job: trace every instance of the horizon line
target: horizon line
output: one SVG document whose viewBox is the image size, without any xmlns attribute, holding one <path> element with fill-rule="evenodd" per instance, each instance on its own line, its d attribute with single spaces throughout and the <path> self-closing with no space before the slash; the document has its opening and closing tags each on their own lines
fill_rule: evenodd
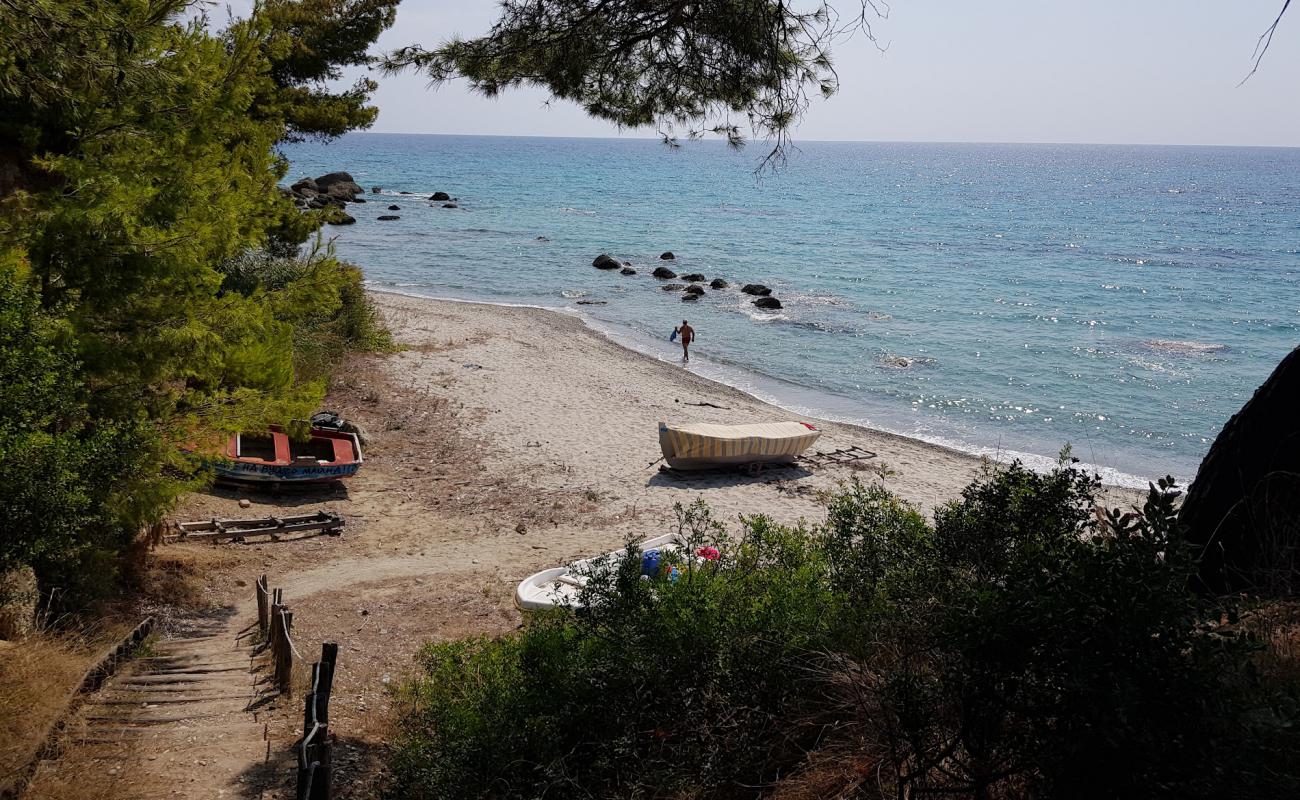
<svg viewBox="0 0 1300 800">
<path fill-rule="evenodd" d="M 1274 144 L 1171 143 L 1147 142 L 1046 141 L 971 140 L 941 139 L 793 139 L 791 143 L 796 150 L 800 143 L 813 144 L 958 144 L 983 145 L 1074 146 L 1121 147 L 1168 147 L 1201 148 L 1300 149 L 1300 145 Z M 660 136 L 575 134 L 567 135 L 479 133 L 447 133 L 420 131 L 391 131 L 353 130 L 342 135 L 380 135 L 516 139 L 520 138 L 561 140 L 574 139 L 614 141 L 641 141 L 662 142 Z M 679 143 L 712 142 L 726 144 L 720 139 L 705 137 L 697 139 L 680 138 Z M 747 139 L 744 145 L 759 144 L 769 140 L 761 139 Z"/>
</svg>

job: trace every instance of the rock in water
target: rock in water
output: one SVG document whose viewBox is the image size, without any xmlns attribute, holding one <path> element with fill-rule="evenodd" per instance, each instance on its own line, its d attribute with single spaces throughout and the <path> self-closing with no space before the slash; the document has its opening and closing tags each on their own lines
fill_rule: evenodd
<svg viewBox="0 0 1300 800">
<path fill-rule="evenodd" d="M 380 221 L 391 221 L 400 219 L 400 215 L 380 215 L 377 219 Z"/>
<path fill-rule="evenodd" d="M 690 282 L 702 282 L 708 279 L 703 274 L 697 273 L 692 273 L 690 274 L 682 275 L 680 279 Z"/>
<path fill-rule="evenodd" d="M 721 278 L 715 278 L 710 283 L 710 287 L 715 290 L 718 290 L 728 288 L 729 285 L 727 281 Z"/>
<path fill-rule="evenodd" d="M 633 268 L 629 266 L 625 266 L 619 271 L 623 275 L 634 275 L 638 272 Z"/>
<path fill-rule="evenodd" d="M 334 172 L 316 178 L 315 182 L 319 190 L 330 197 L 349 201 L 365 191 L 359 185 L 355 183 L 350 174 L 345 172 Z"/>
<path fill-rule="evenodd" d="M 670 250 L 661 254 L 660 259 L 663 260 L 675 260 L 675 255 Z"/>
<path fill-rule="evenodd" d="M 741 289 L 742 293 L 759 296 L 767 296 L 771 294 L 771 290 L 770 288 L 760 284 L 747 284 Z"/>
<path fill-rule="evenodd" d="M 619 261 L 606 254 L 600 254 L 592 262 L 593 267 L 604 270 L 619 269 L 624 265 Z"/>
<path fill-rule="evenodd" d="M 451 196 L 447 193 L 442 191 L 438 191 L 433 193 L 431 197 L 431 201 L 451 201 Z"/>
<path fill-rule="evenodd" d="M 377 194 L 382 192 L 382 187 L 378 186 L 373 186 L 371 190 L 371 192 Z"/>
<path fill-rule="evenodd" d="M 660 287 L 663 291 L 680 291 L 686 288 L 685 284 L 673 283 L 668 283 L 670 284 L 665 284 Z"/>
<path fill-rule="evenodd" d="M 442 207 L 446 209 L 456 209 L 460 207 L 455 203 L 448 202 L 443 204 Z"/>
<path fill-rule="evenodd" d="M 701 295 L 694 293 L 687 292 L 682 295 L 681 300 L 684 302 L 691 302 L 698 301 Z"/>
<path fill-rule="evenodd" d="M 685 287 L 684 291 L 688 294 L 694 295 L 698 297 L 704 294 L 705 290 L 701 287 L 697 285 L 692 285 Z"/>
<path fill-rule="evenodd" d="M 753 305 L 762 309 L 770 309 L 772 310 L 784 308 L 778 298 L 767 296 L 763 296 L 753 301 Z"/>
<path fill-rule="evenodd" d="M 291 185 L 290 190 L 295 193 L 302 193 L 306 191 L 313 193 L 318 193 L 320 189 L 315 180 L 308 178 L 304 178 Z"/>
<path fill-rule="evenodd" d="M 340 211 L 333 211 L 327 220 L 327 223 L 333 225 L 350 225 L 356 222 L 355 218 L 344 212 Z"/>
<path fill-rule="evenodd" d="M 38 585 L 33 569 L 25 565 L 20 565 L 0 573 L 0 640 L 16 640 L 24 638 L 36 631 L 36 615 L 39 599 Z"/>
<path fill-rule="evenodd" d="M 400 206 L 394 204 L 389 206 L 388 205 L 387 210 L 393 211 L 400 210 Z"/>
<path fill-rule="evenodd" d="M 365 203 L 368 201 L 364 198 L 359 196 L 352 198 L 351 202 L 356 203 Z"/>
<path fill-rule="evenodd" d="M 1200 556 L 1199 577 L 1204 589 L 1215 593 L 1253 591 L 1276 594 L 1300 589 L 1300 413 L 1300 347 L 1289 353 L 1241 410 L 1230 419 L 1212 445 L 1189 488 L 1178 517 L 1188 541 L 1197 546 Z"/>
<path fill-rule="evenodd" d="M 662 279 L 675 279 L 678 275 L 674 272 L 666 267 L 660 266 L 655 269 L 652 273 L 654 277 Z"/>
</svg>

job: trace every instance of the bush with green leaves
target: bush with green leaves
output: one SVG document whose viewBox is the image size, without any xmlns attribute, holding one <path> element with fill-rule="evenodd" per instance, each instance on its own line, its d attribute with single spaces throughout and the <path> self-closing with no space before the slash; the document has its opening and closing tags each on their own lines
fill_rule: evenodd
<svg viewBox="0 0 1300 800">
<path fill-rule="evenodd" d="M 639 548 L 593 570 L 576 606 L 530 616 L 522 630 L 502 637 L 427 645 L 418 656 L 419 670 L 397 693 L 405 713 L 395 753 L 392 797 L 536 797 L 558 793 L 629 797 L 750 796 L 799 769 L 809 751 L 824 747 L 871 776 L 847 796 L 1083 797 L 1242 797 L 1300 789 L 1283 747 L 1295 739 L 1279 721 L 1258 712 L 1276 699 L 1276 688 L 1252 681 L 1250 641 L 1217 624 L 1223 609 L 1204 605 L 1185 588 L 1193 564 L 1172 533 L 1175 492 L 1170 481 L 1153 486 L 1143 509 L 1099 512 L 1096 478 L 1066 466 L 1041 475 L 1015 465 L 991 471 L 935 513 L 933 524 L 882 487 L 850 483 L 829 497 L 824 523 L 788 528 L 761 517 L 745 518 L 733 539 L 700 503 L 678 511 L 687 551 L 712 543 L 725 554 L 716 563 L 678 558 L 679 579 L 642 579 Z"/>
</svg>

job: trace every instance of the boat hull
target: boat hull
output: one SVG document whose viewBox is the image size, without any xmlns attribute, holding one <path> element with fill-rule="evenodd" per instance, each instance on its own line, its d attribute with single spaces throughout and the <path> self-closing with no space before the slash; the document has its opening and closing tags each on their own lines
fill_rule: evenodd
<svg viewBox="0 0 1300 800">
<path fill-rule="evenodd" d="M 355 475 L 361 467 L 360 462 L 345 465 L 307 466 L 263 464 L 255 464 L 239 461 L 234 461 L 215 465 L 214 469 L 218 480 L 265 484 L 290 483 L 298 484 L 325 483 L 341 480 Z"/>
<path fill-rule="evenodd" d="M 279 426 L 273 426 L 265 433 L 236 435 L 231 437 L 220 459 L 212 463 L 217 481 L 261 485 L 304 485 L 333 483 L 356 475 L 364 460 L 359 437 L 354 433 L 312 427 L 307 441 L 293 441 Z"/>
<path fill-rule="evenodd" d="M 599 556 L 574 562 L 567 566 L 547 569 L 533 574 L 519 583 L 515 593 L 515 605 L 524 612 L 576 605 L 581 591 L 582 574 Z M 642 552 L 652 549 L 673 550 L 682 548 L 682 539 L 676 534 L 668 534 L 643 542 L 639 545 Z M 618 549 L 606 555 L 612 565 L 624 555 L 626 549 Z"/>
<path fill-rule="evenodd" d="M 820 437 L 821 432 L 811 425 L 798 422 L 780 422 L 730 426 L 701 424 L 672 426 L 659 423 L 659 439 L 664 459 L 671 468 L 682 470 L 700 470 L 759 464 L 791 464 Z"/>
</svg>

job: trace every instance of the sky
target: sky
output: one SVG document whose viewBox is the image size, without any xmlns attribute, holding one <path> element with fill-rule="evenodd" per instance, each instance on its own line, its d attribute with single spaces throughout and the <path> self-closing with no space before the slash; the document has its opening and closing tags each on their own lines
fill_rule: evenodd
<svg viewBox="0 0 1300 800">
<path fill-rule="evenodd" d="M 816 100 L 794 134 L 798 140 L 1106 143 L 1300 146 L 1300 7 L 1284 19 L 1259 72 L 1243 85 L 1238 85 L 1249 71 L 1256 40 L 1277 14 L 1283 0 L 1093 0 L 1084 4 L 1035 0 L 893 0 L 887 18 L 873 22 L 877 44 L 861 37 L 840 44 L 833 52 L 842 87 L 830 100 Z M 381 111 L 373 130 L 381 132 L 563 136 L 654 136 L 654 130 L 621 131 L 566 102 L 549 103 L 544 90 L 520 89 L 490 100 L 471 93 L 461 80 L 431 91 L 418 73 L 377 78 L 381 85 L 374 98 Z M 402 0 L 395 26 L 380 38 L 379 51 L 414 43 L 433 46 L 455 33 L 469 37 L 486 31 L 498 12 L 495 0 Z M 847 11 L 857 0 L 831 0 Z"/>
</svg>

